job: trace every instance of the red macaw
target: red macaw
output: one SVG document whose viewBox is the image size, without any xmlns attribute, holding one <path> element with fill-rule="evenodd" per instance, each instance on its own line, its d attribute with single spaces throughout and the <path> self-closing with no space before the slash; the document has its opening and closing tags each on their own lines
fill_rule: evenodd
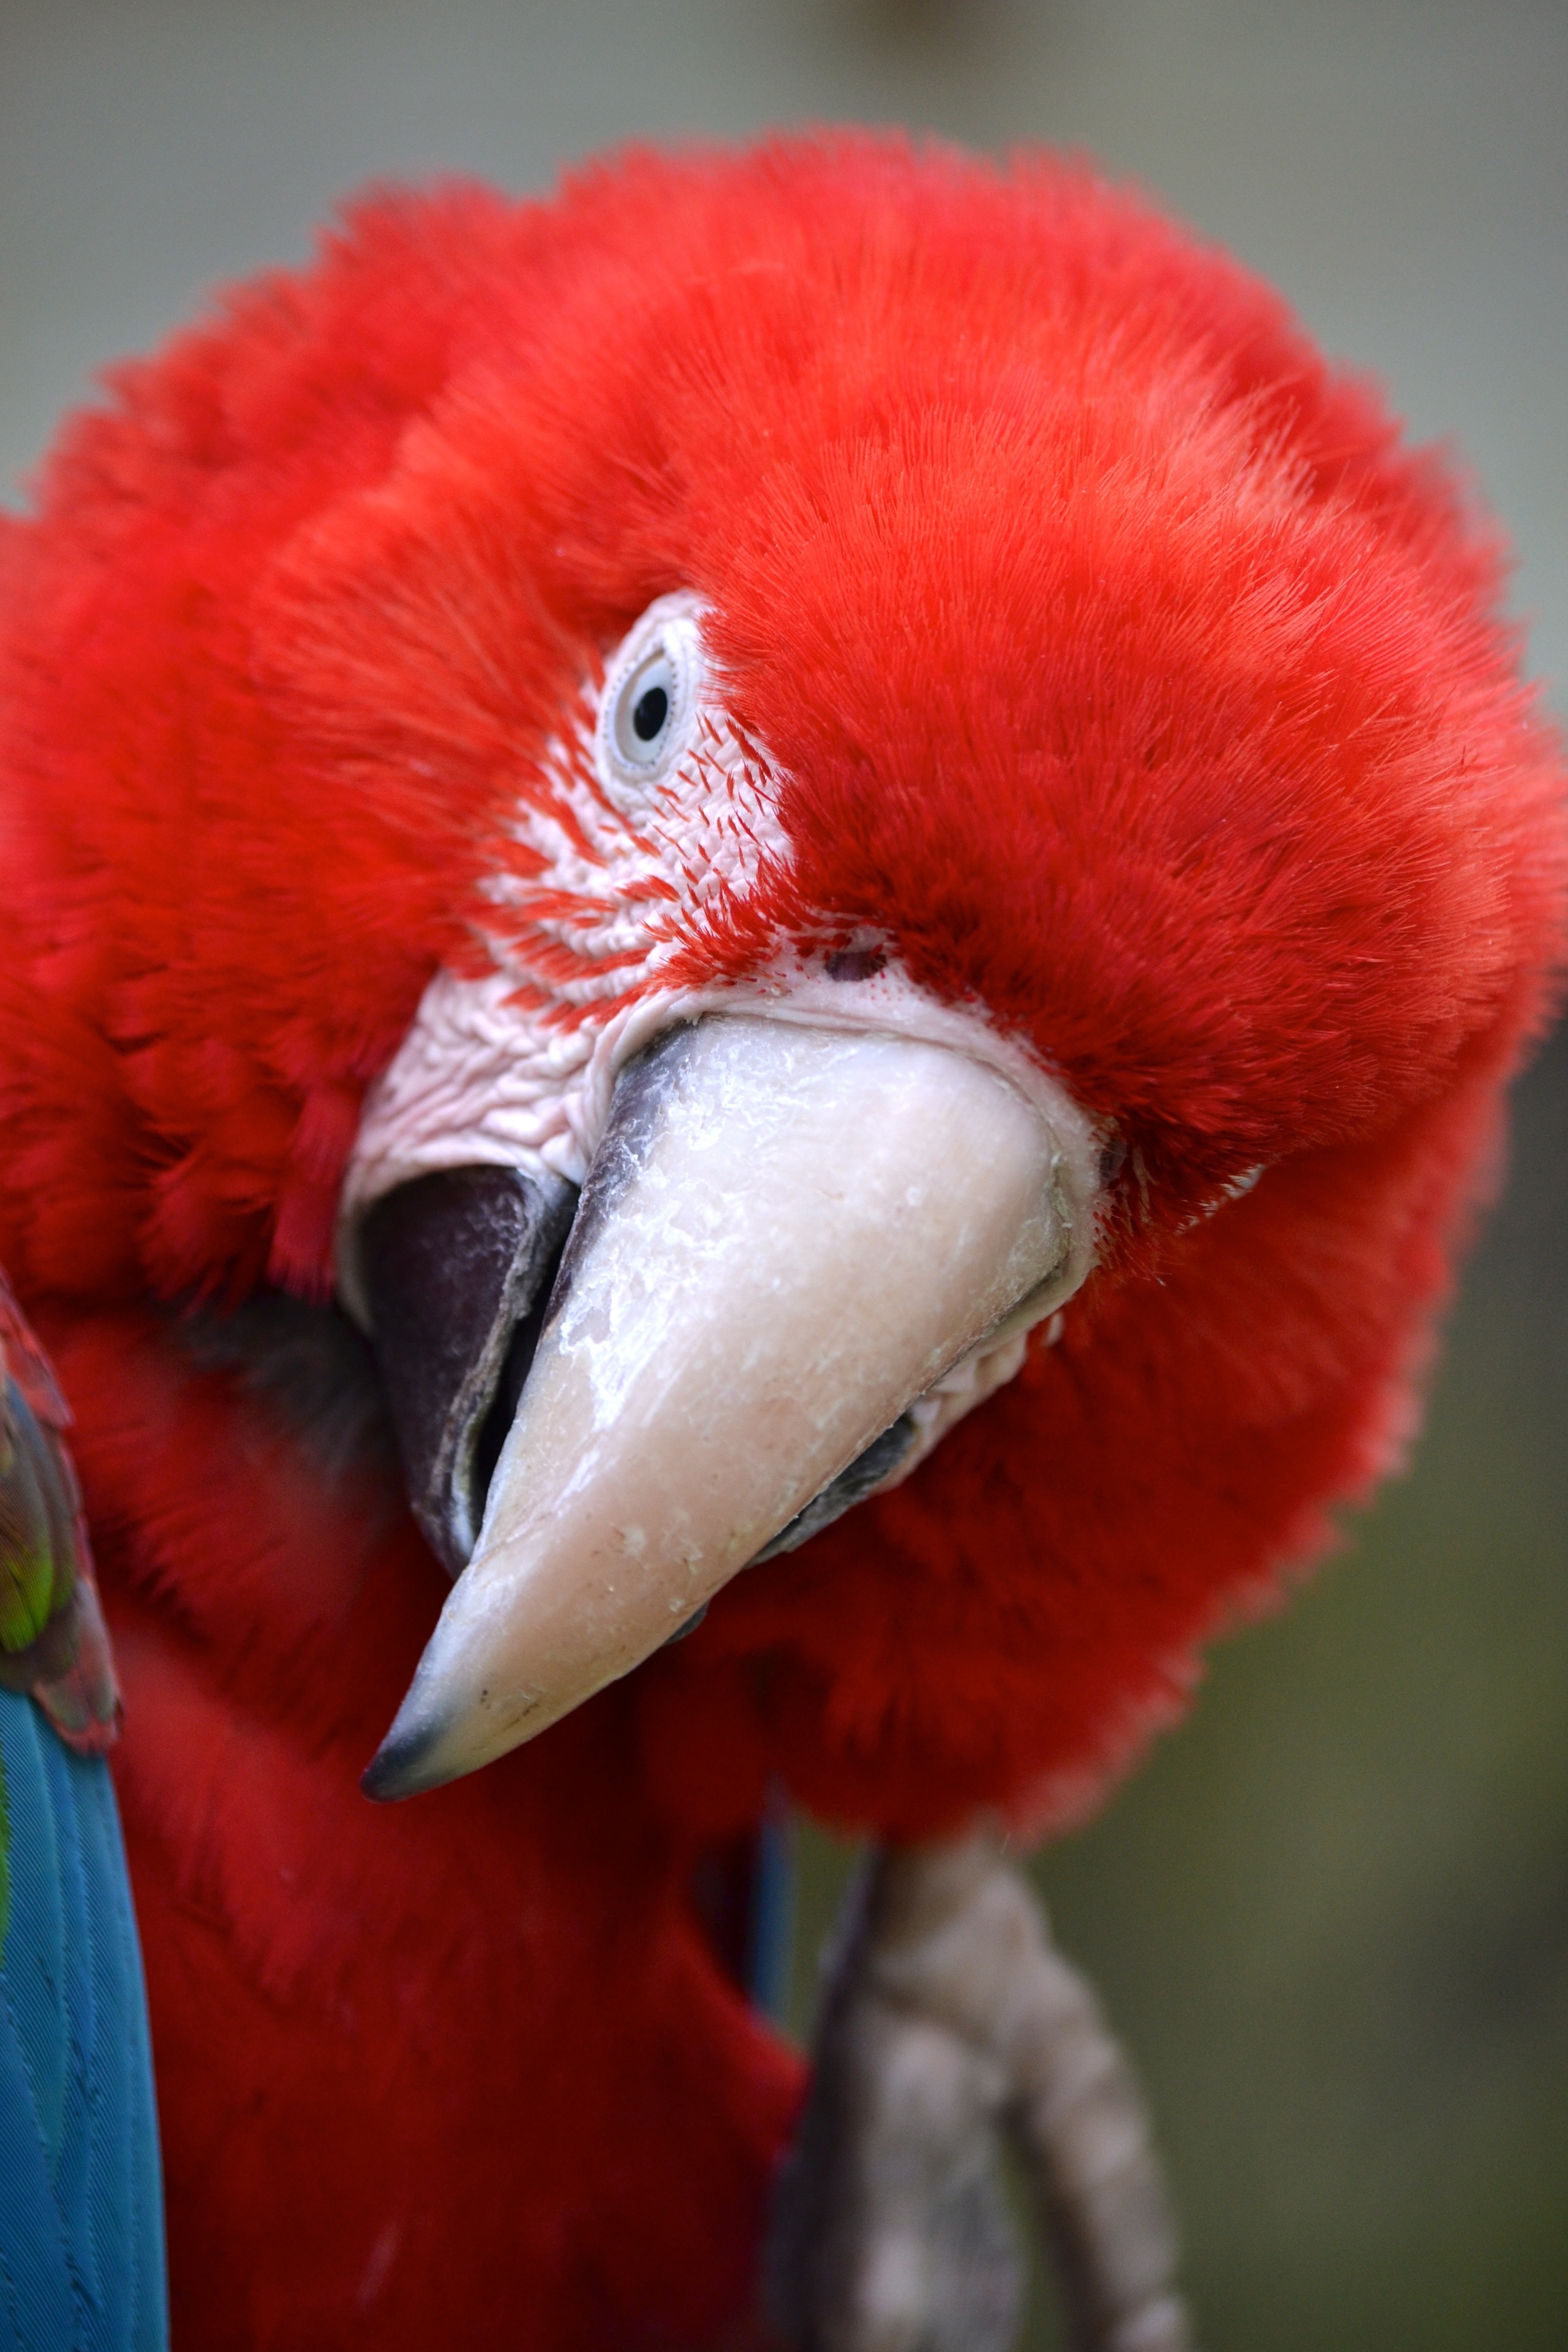
<svg viewBox="0 0 1568 2352">
<path fill-rule="evenodd" d="M 176 2343 L 195 2347 L 689 2347 L 742 2340 L 769 2176 L 801 2101 L 802 2071 L 722 1969 L 690 1893 L 705 1858 L 754 1829 L 774 1784 L 833 1821 L 912 1842 L 996 1819 L 1034 1838 L 1080 1816 L 1185 1703 L 1207 1637 L 1268 1601 L 1407 1444 L 1456 1248 L 1497 1165 L 1503 1084 L 1548 1014 L 1566 869 L 1562 772 L 1500 612 L 1497 542 L 1431 455 L 1407 452 L 1376 394 L 1326 366 L 1273 295 L 1131 195 L 1038 154 L 1003 167 L 894 139 L 836 133 L 589 168 L 545 204 L 457 185 L 365 201 L 302 270 L 247 284 L 68 425 L 0 551 L 0 795 L 9 934 L 0 985 L 1 1255 L 60 1373 L 128 1705 L 117 1770 L 146 1952 L 165 2147 Z"/>
</svg>

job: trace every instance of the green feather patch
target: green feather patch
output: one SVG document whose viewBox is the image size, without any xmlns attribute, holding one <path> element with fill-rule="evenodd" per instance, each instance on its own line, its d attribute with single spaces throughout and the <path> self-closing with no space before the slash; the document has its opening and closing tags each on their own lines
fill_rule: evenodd
<svg viewBox="0 0 1568 2352">
<path fill-rule="evenodd" d="M 68 1601 L 75 1584 L 74 1513 L 57 1448 L 15 1381 L 7 1379 L 0 1403 L 0 1650 L 15 1653 L 37 1641 L 53 1616 Z"/>
</svg>

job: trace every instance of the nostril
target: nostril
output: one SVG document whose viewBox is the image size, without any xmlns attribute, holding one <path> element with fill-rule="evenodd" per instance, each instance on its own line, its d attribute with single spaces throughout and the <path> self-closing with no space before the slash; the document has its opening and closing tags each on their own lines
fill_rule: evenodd
<svg viewBox="0 0 1568 2352">
<path fill-rule="evenodd" d="M 874 950 L 844 950 L 827 957 L 826 967 L 828 977 L 837 982 L 856 982 L 872 980 L 885 969 L 887 960 L 885 954 Z"/>
</svg>

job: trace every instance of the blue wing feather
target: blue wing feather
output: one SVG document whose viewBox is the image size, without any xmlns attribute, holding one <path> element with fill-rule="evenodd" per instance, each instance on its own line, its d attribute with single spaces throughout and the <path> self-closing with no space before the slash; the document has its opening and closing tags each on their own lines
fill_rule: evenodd
<svg viewBox="0 0 1568 2352">
<path fill-rule="evenodd" d="M 144 1992 L 118 1817 L 106 1762 L 68 1751 L 27 1699 L 0 1689 L 0 1738 L 9 1818 L 10 1903 L 0 1962 L 0 2352 L 165 2352 L 167 2335 L 160 2175 Z"/>
<path fill-rule="evenodd" d="M 791 1985 L 795 1939 L 795 1866 L 794 1826 L 782 1796 L 774 1791 L 757 1833 L 752 1866 L 746 1959 L 747 1988 L 752 2002 L 779 2026 L 784 2023 Z"/>
</svg>

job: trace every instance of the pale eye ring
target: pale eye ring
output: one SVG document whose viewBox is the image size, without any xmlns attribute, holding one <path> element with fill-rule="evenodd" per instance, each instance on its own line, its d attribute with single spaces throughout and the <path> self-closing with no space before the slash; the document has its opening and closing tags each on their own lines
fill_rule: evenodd
<svg viewBox="0 0 1568 2352">
<path fill-rule="evenodd" d="M 616 747 L 622 759 L 634 768 L 658 767 L 677 718 L 677 681 L 668 654 L 661 644 L 637 667 L 617 692 L 615 715 Z"/>
<path fill-rule="evenodd" d="M 651 785 L 662 782 L 675 772 L 692 740 L 704 669 L 700 631 L 694 599 L 682 595 L 660 599 L 634 627 L 609 665 L 598 723 L 601 771 L 613 793 L 617 785 L 641 798 Z"/>
</svg>

